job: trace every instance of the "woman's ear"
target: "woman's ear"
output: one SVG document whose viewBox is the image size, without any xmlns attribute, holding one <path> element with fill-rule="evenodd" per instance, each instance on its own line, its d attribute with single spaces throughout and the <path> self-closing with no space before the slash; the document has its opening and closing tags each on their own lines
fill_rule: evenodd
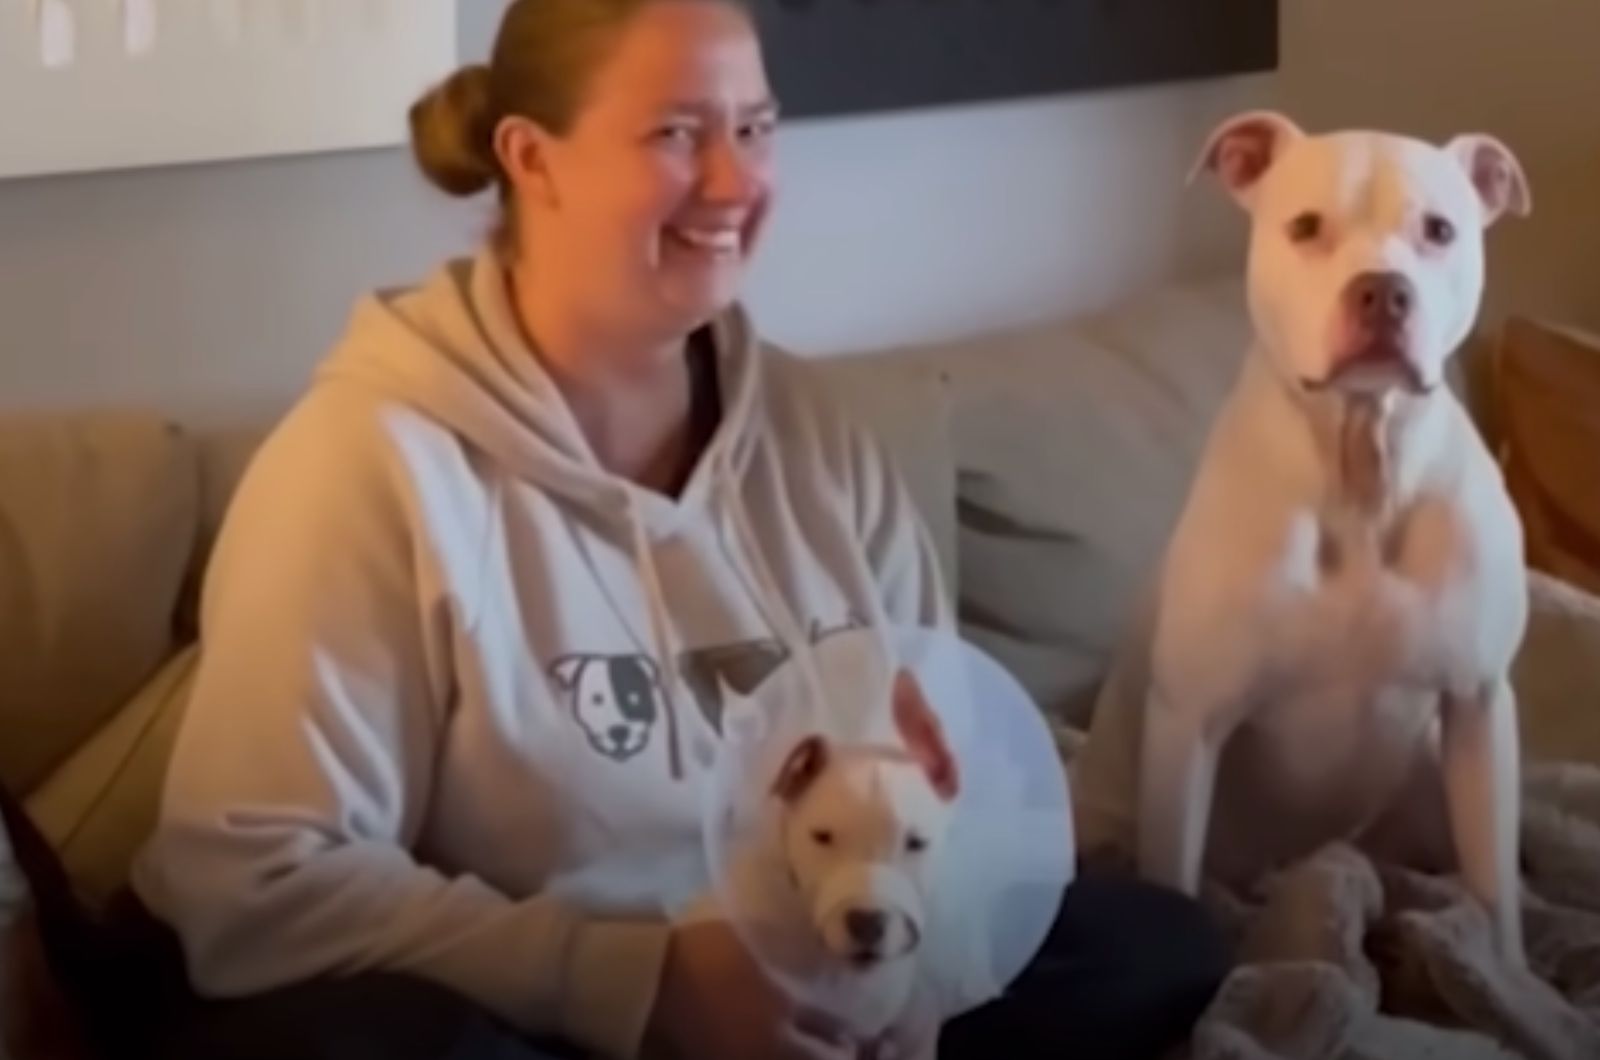
<svg viewBox="0 0 1600 1060">
<path fill-rule="evenodd" d="M 492 141 L 493 149 L 508 183 L 519 197 L 552 206 L 556 205 L 555 185 L 550 170 L 552 139 L 548 132 L 531 119 L 520 115 L 507 115 L 496 125 Z"/>
</svg>

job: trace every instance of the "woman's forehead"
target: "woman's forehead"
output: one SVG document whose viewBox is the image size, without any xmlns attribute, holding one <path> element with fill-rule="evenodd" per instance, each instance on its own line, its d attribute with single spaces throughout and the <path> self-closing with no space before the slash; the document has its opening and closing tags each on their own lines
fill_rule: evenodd
<svg viewBox="0 0 1600 1060">
<path fill-rule="evenodd" d="M 625 28 L 591 83 L 591 103 L 657 111 L 665 109 L 712 110 L 761 108 L 771 104 L 771 95 L 758 40 L 745 17 L 728 5 L 701 1 L 650 4 Z"/>
</svg>

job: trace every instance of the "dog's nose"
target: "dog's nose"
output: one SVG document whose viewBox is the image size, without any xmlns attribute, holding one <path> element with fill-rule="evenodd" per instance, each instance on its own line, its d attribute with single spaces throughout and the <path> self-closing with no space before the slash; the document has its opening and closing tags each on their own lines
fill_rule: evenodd
<svg viewBox="0 0 1600 1060">
<path fill-rule="evenodd" d="M 851 909 L 845 915 L 845 926 L 853 941 L 861 946 L 870 948 L 881 944 L 886 933 L 887 917 L 882 911 L 869 909 Z"/>
<path fill-rule="evenodd" d="M 1360 274 L 1353 278 L 1346 289 L 1346 302 L 1351 315 L 1364 326 L 1376 329 L 1390 328 L 1405 323 L 1409 316 L 1415 301 L 1416 291 L 1411 281 L 1401 273 L 1388 271 L 1373 271 Z"/>
<path fill-rule="evenodd" d="M 624 725 L 612 725 L 607 731 L 610 738 L 613 744 L 620 746 L 626 743 L 630 734 L 629 728 Z"/>
</svg>

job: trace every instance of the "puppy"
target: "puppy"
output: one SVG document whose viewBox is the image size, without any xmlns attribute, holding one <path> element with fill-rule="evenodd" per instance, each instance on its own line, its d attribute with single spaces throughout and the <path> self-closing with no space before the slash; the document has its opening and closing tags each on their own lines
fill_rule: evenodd
<svg viewBox="0 0 1600 1060">
<path fill-rule="evenodd" d="M 846 980 L 852 1028 L 869 1041 L 887 1029 L 905 1012 L 915 986 L 917 953 L 925 928 L 925 914 L 960 782 L 957 764 L 914 676 L 901 670 L 892 689 L 893 720 L 904 747 L 834 743 L 820 735 L 806 736 L 788 755 L 769 790 L 779 804 L 778 838 L 788 875 L 808 915 L 830 978 Z"/>
<path fill-rule="evenodd" d="M 1194 173 L 1214 174 L 1253 220 L 1246 289 L 1257 340 L 1213 429 L 1165 557 L 1144 640 L 1143 673 L 1123 673 L 1095 728 L 1130 734 L 1137 776 L 1134 857 L 1145 876 L 1194 895 L 1204 874 L 1241 887 L 1333 840 L 1354 840 L 1376 855 L 1432 871 L 1459 870 L 1491 916 L 1505 960 L 1524 963 L 1518 888 L 1519 757 L 1515 699 L 1507 676 L 1527 621 L 1521 528 L 1494 461 L 1444 380 L 1447 363 L 1474 325 L 1484 280 L 1483 231 L 1499 217 L 1530 211 L 1528 182 L 1510 150 L 1487 135 L 1463 135 L 1441 145 L 1369 130 L 1310 136 L 1281 114 L 1250 111 L 1221 124 L 1208 139 Z"/>
</svg>

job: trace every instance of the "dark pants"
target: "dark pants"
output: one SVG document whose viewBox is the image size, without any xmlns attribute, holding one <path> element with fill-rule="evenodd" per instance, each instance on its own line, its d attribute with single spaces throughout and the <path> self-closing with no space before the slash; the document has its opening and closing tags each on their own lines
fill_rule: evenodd
<svg viewBox="0 0 1600 1060">
<path fill-rule="evenodd" d="M 1004 997 L 949 1022 L 941 1031 L 940 1060 L 983 1060 L 990 1057 L 1096 1060 L 1155 1060 L 1182 1042 L 1216 991 L 1230 964 L 1222 936 L 1197 905 L 1175 894 L 1124 878 L 1084 875 L 1067 890 L 1048 942 Z M 557 1043 L 531 1043 L 451 993 L 404 976 L 367 975 L 346 980 L 308 984 L 245 1001 L 197 1004 L 171 1027 L 155 1055 L 176 1060 L 551 1060 L 581 1055 Z"/>
</svg>

